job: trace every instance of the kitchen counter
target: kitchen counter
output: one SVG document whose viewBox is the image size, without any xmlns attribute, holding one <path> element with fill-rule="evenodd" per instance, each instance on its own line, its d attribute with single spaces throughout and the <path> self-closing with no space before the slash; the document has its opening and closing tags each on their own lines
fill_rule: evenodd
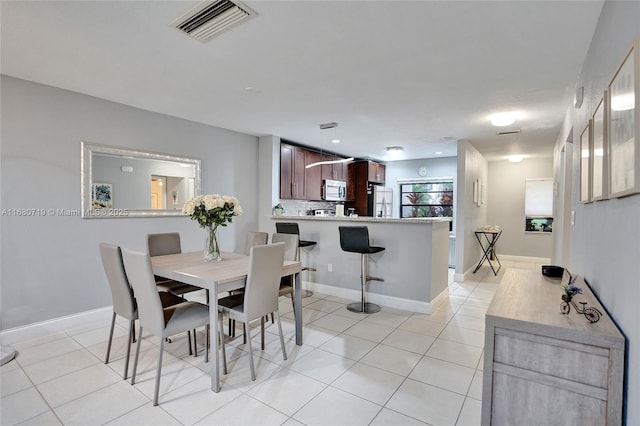
<svg viewBox="0 0 640 426">
<path fill-rule="evenodd" d="M 369 275 L 382 278 L 384 282 L 371 281 L 367 286 L 367 300 L 381 305 L 427 313 L 431 312 L 431 301 L 448 286 L 449 228 L 451 218 L 390 218 L 368 217 L 304 216 L 271 216 L 272 226 L 265 232 L 276 233 L 275 222 L 298 222 L 302 239 L 316 241 L 317 245 L 300 251 L 303 265 L 317 268 L 316 272 L 302 272 L 303 287 L 326 294 L 353 300 L 360 300 L 360 254 L 341 251 L 338 226 L 367 226 L 371 245 L 386 247 L 384 252 L 369 255 Z"/>
<path fill-rule="evenodd" d="M 425 223 L 444 222 L 448 223 L 452 221 L 452 218 L 387 218 L 364 216 L 351 217 L 347 216 L 314 216 L 306 215 L 302 216 L 294 215 L 284 215 L 280 216 L 272 216 L 273 219 L 309 220 L 332 221 L 364 222 L 387 223 Z"/>
</svg>

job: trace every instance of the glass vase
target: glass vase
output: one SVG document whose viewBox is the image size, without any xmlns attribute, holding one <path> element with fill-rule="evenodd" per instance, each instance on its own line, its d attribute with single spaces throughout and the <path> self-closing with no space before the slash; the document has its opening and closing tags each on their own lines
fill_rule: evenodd
<svg viewBox="0 0 640 426">
<path fill-rule="evenodd" d="M 222 260 L 220 248 L 218 241 L 217 230 L 217 226 L 210 226 L 206 228 L 207 233 L 205 241 L 204 252 L 204 259 L 209 262 L 214 261 L 220 261 Z"/>
</svg>

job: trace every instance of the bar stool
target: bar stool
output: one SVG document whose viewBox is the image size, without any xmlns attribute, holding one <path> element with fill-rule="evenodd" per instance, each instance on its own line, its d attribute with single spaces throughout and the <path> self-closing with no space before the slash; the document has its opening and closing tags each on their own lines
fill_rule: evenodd
<svg viewBox="0 0 640 426">
<path fill-rule="evenodd" d="M 282 222 L 276 222 L 276 227 L 277 233 L 290 234 L 294 234 L 300 236 L 299 228 L 298 223 Z M 309 247 L 313 248 L 317 243 L 316 241 L 303 240 L 299 239 L 298 250 L 301 248 L 304 249 Z M 301 297 L 304 298 L 312 296 L 313 292 L 306 290 L 302 290 Z M 315 272 L 317 268 L 309 267 L 302 267 L 302 271 Z M 308 252 L 305 250 L 307 254 L 307 261 L 308 259 Z"/>
<path fill-rule="evenodd" d="M 365 226 L 339 226 L 340 240 L 340 244 L 343 251 L 357 253 L 361 253 L 361 302 L 352 303 L 347 306 L 348 311 L 359 313 L 376 313 L 382 309 L 379 305 L 371 303 L 365 303 L 365 287 L 368 281 L 385 281 L 381 278 L 368 276 L 368 255 L 384 251 L 385 247 L 370 246 L 369 241 L 368 228 Z"/>
</svg>

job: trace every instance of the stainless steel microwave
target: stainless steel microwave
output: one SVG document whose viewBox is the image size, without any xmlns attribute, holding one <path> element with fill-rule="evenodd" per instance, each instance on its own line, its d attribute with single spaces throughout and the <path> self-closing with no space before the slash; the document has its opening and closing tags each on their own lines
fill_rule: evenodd
<svg viewBox="0 0 640 426">
<path fill-rule="evenodd" d="M 322 188 L 322 199 L 328 201 L 346 201 L 346 182 L 342 181 L 330 180 L 324 180 Z"/>
</svg>

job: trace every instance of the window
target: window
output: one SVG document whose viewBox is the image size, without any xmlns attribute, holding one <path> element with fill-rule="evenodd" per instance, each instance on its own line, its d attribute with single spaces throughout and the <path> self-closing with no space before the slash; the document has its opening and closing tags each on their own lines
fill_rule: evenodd
<svg viewBox="0 0 640 426">
<path fill-rule="evenodd" d="M 453 178 L 446 179 L 433 179 L 422 181 L 417 181 L 405 183 L 401 183 L 400 188 L 401 209 L 400 214 L 400 218 L 425 217 L 453 217 Z"/>
<path fill-rule="evenodd" d="M 525 179 L 525 232 L 552 232 L 553 218 L 553 179 Z"/>
</svg>

